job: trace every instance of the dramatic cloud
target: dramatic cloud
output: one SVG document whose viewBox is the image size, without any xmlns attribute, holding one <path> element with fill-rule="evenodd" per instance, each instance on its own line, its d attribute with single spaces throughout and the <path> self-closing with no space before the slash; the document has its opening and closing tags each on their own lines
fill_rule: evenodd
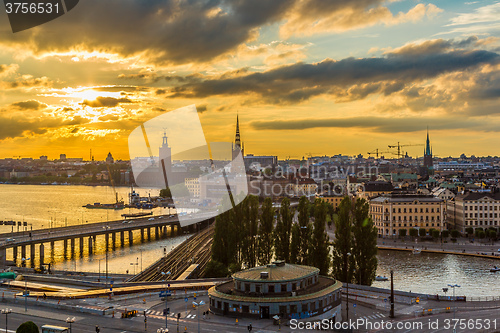
<svg viewBox="0 0 500 333">
<path fill-rule="evenodd" d="M 395 15 L 384 5 L 387 2 L 383 0 L 362 0 L 358 1 L 342 0 L 299 0 L 287 16 L 287 22 L 280 29 L 281 35 L 286 38 L 292 35 L 311 35 L 317 33 L 333 32 L 338 33 L 348 30 L 362 28 L 374 25 L 380 23 L 387 25 L 392 25 L 407 22 L 415 22 L 427 17 L 431 18 L 443 11 L 432 4 L 418 4 L 406 13 L 401 12 Z"/>
<path fill-rule="evenodd" d="M 51 129 L 59 129 L 64 127 L 84 124 L 89 122 L 89 120 L 78 116 L 68 119 L 46 116 L 42 118 L 31 118 L 16 116 L 2 115 L 0 118 L 0 140 L 5 140 L 3 139 L 20 137 L 32 134 L 42 134 Z"/>
<path fill-rule="evenodd" d="M 351 93 L 354 98 L 363 98 L 372 93 L 378 93 L 389 94 L 403 89 L 405 84 L 435 78 L 443 74 L 458 71 L 466 71 L 482 65 L 499 63 L 500 56 L 492 52 L 480 50 L 455 50 L 443 53 L 427 53 L 418 51 L 416 46 L 412 52 L 393 53 L 381 58 L 348 58 L 338 61 L 328 59 L 312 64 L 299 63 L 287 66 L 283 66 L 261 73 L 253 73 L 237 77 L 208 79 L 200 83 L 182 85 L 171 90 L 170 97 L 188 97 L 203 98 L 216 95 L 242 95 L 252 93 L 260 95 L 272 103 L 297 103 L 322 94 L 330 94 L 335 97 L 344 98 Z"/>
<path fill-rule="evenodd" d="M 111 0 L 105 1 L 89 0 L 80 3 L 77 9 L 63 17 L 50 23 L 15 35 L 5 33 L 0 39 L 4 44 L 15 46 L 20 44 L 38 54 L 50 52 L 65 52 L 73 50 L 99 51 L 129 57 L 139 55 L 156 63 L 184 63 L 206 61 L 229 51 L 241 44 L 254 38 L 256 29 L 263 25 L 278 20 L 294 2 L 287 0 L 202 0 L 198 1 L 164 0 L 137 1 L 133 0 Z M 2 28 L 7 32 L 7 21 Z"/>
<path fill-rule="evenodd" d="M 37 110 L 44 109 L 48 106 L 47 105 L 36 100 L 31 100 L 27 101 L 17 102 L 10 105 L 14 107 L 23 110 Z"/>
<path fill-rule="evenodd" d="M 127 98 L 123 98 L 103 97 L 97 97 L 96 100 L 91 101 L 87 100 L 85 100 L 80 104 L 87 106 L 98 108 L 99 107 L 114 107 L 118 105 L 123 103 L 128 104 L 133 103 L 135 102 Z"/>
<path fill-rule="evenodd" d="M 393 133 L 412 132 L 416 132 L 420 131 L 427 126 L 431 125 L 434 130 L 461 129 L 466 128 L 470 129 L 474 128 L 483 130 L 500 131 L 498 119 L 485 123 L 485 119 L 476 119 L 472 118 L 464 119 L 450 119 L 449 117 L 437 118 L 407 117 L 397 118 L 375 117 L 353 117 L 349 118 L 303 119 L 289 120 L 253 121 L 250 125 L 257 130 L 302 130 L 316 128 L 359 128 L 370 129 L 376 132 Z"/>
<path fill-rule="evenodd" d="M 84 51 L 91 54 L 100 53 L 119 61 L 121 57 L 137 57 L 146 62 L 160 64 L 181 64 L 205 62 L 237 50 L 239 46 L 256 40 L 261 28 L 274 23 L 284 23 L 280 30 L 284 38 L 294 35 L 310 35 L 317 32 L 342 31 L 370 26 L 379 23 L 390 25 L 406 22 L 414 22 L 426 17 L 431 17 L 441 10 L 435 6 L 419 4 L 405 13 L 394 14 L 385 6 L 386 0 L 228 0 L 200 0 L 194 1 L 172 0 L 151 0 L 147 1 L 127 0 L 88 0 L 80 3 L 77 9 L 50 23 L 14 35 L 9 33 L 0 33 L 0 43 L 9 47 L 23 47 L 40 56 L 48 54 L 69 54 Z M 283 57 L 301 57 L 300 52 L 290 52 L 279 55 Z M 8 31 L 8 21 L 0 25 L 0 30 Z M 270 61 L 276 56 L 271 56 Z"/>
</svg>

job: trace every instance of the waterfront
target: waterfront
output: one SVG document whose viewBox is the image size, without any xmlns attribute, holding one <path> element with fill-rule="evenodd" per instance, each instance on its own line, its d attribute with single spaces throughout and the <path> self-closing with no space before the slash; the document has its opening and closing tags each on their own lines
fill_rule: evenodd
<svg viewBox="0 0 500 333">
<path fill-rule="evenodd" d="M 13 231 L 21 231 L 33 229 L 52 228 L 74 225 L 116 220 L 123 219 L 121 214 L 141 211 L 136 209 L 123 209 L 119 210 L 107 209 L 88 209 L 81 206 L 98 202 L 103 203 L 115 203 L 115 194 L 110 186 L 57 185 L 34 185 L 0 184 L 0 220 L 26 221 L 28 225 L 17 230 L 17 226 L 0 225 L 0 233 L 7 233 Z M 129 187 L 116 187 L 118 197 L 128 203 Z M 154 215 L 174 213 L 175 209 L 162 208 L 158 207 L 152 210 Z M 148 191 L 140 189 L 135 189 L 142 196 L 158 196 L 158 191 Z"/>
<path fill-rule="evenodd" d="M 500 296 L 500 273 L 490 273 L 489 269 L 494 265 L 500 265 L 500 260 L 467 256 L 445 254 L 423 253 L 414 256 L 411 252 L 380 250 L 378 255 L 379 265 L 376 274 L 390 277 L 390 270 L 394 270 L 394 288 L 398 290 L 409 291 L 421 293 L 445 295 L 441 289 L 450 284 L 457 284 L 462 287 L 456 289 L 456 295 L 475 296 Z M 381 282 L 375 281 L 372 286 L 384 288 L 390 288 L 390 281 Z M 453 290 L 449 288 L 447 295 L 453 295 Z"/>
</svg>

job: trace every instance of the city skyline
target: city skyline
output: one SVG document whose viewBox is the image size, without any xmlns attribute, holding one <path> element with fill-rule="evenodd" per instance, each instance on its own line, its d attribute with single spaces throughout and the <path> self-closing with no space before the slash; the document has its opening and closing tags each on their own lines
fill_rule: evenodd
<svg viewBox="0 0 500 333">
<path fill-rule="evenodd" d="M 135 1 L 84 2 L 64 16 L 38 27 L 12 34 L 5 12 L 0 12 L 0 46 L 0 157 L 66 156 L 87 158 L 91 148 L 96 159 L 104 159 L 110 150 L 116 159 L 128 160 L 127 138 L 131 131 L 142 123 L 171 110 L 195 103 L 208 142 L 234 142 L 235 116 L 239 115 L 241 137 L 247 154 L 278 155 L 280 159 L 335 154 L 351 155 L 363 154 L 395 144 L 424 144 L 428 126 L 434 153 L 438 157 L 467 155 L 496 156 L 499 136 L 500 43 L 498 18 L 500 3 L 496 1 L 332 1 L 301 0 L 300 1 L 197 1 L 199 2 L 158 1 L 145 4 Z M 410 157 L 423 157 L 423 146 L 407 148 Z"/>
</svg>

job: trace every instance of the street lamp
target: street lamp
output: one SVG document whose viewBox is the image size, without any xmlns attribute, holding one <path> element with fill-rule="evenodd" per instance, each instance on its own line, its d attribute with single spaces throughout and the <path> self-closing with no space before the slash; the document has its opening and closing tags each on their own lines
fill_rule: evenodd
<svg viewBox="0 0 500 333">
<path fill-rule="evenodd" d="M 106 249 L 105 250 L 105 256 L 106 280 L 106 286 L 107 288 L 108 280 L 108 241 L 107 241 L 109 237 L 106 235 L 108 235 L 108 231 L 110 228 L 111 227 L 107 225 L 103 227 L 106 231 L 105 235 L 106 239 L 105 244 Z"/>
<path fill-rule="evenodd" d="M 197 303 L 193 301 L 193 303 L 192 304 L 197 307 L 198 326 L 198 333 L 200 333 L 200 320 L 199 311 L 199 307 L 205 304 L 204 301 L 199 301 L 201 302 Z"/>
<path fill-rule="evenodd" d="M 454 303 L 455 301 L 456 302 L 455 294 L 455 288 L 460 287 L 460 285 L 456 284 L 448 284 L 449 287 L 453 288 L 453 297 Z M 454 309 L 454 315 L 453 319 L 455 319 L 456 309 L 456 303 L 455 304 Z M 454 332 L 456 331 L 454 328 Z"/>
<path fill-rule="evenodd" d="M 75 317 L 70 318 L 69 316 L 66 320 L 66 323 L 69 323 L 70 327 L 70 333 L 72 333 L 72 323 L 76 322 L 75 321 Z"/>
<path fill-rule="evenodd" d="M 6 308 L 4 309 L 2 309 L 1 312 L 3 315 L 4 313 L 6 317 L 5 324 L 5 332 L 8 332 L 8 313 L 9 315 L 12 311 L 12 309 Z"/>
<path fill-rule="evenodd" d="M 136 267 L 137 267 L 139 263 L 138 262 L 138 257 L 136 260 L 136 263 L 130 263 L 130 266 L 131 264 L 134 268 L 134 276 L 136 273 Z"/>
<path fill-rule="evenodd" d="M 346 310 L 347 318 L 347 322 L 349 322 L 349 263 L 351 254 L 349 251 L 347 254 L 348 259 L 347 266 L 347 282 L 346 280 L 347 286 L 346 303 Z"/>
<path fill-rule="evenodd" d="M 24 295 L 23 295 L 25 298 L 25 312 L 27 312 L 27 299 L 28 295 L 27 286 L 27 282 L 26 277 L 23 276 L 23 277 L 25 281 L 25 288 Z M 30 258 L 22 258 L 22 262 L 23 262 L 25 266 L 25 262 L 28 260 L 30 260 Z"/>
<path fill-rule="evenodd" d="M 168 276 L 172 273 L 169 271 L 167 272 L 162 272 L 160 273 L 164 276 L 165 286 L 165 316 L 166 316 L 165 320 L 165 324 L 167 332 L 168 332 L 168 312 L 167 314 L 168 306 L 168 289 L 166 289 L 170 286 L 167 282 Z"/>
</svg>

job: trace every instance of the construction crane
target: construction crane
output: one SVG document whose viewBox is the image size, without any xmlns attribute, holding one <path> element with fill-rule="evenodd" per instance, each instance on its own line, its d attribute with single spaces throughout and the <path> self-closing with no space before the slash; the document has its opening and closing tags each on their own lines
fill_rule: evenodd
<svg viewBox="0 0 500 333">
<path fill-rule="evenodd" d="M 391 151 L 379 151 L 379 149 L 375 149 L 374 151 L 366 153 L 369 155 L 375 154 L 377 159 L 379 158 L 379 154 L 389 153 L 396 154 L 395 152 Z"/>
<path fill-rule="evenodd" d="M 108 176 L 110 180 L 110 182 L 112 186 L 113 191 L 115 194 L 116 205 L 117 204 L 119 204 L 123 202 L 123 198 L 120 202 L 118 199 L 118 194 L 115 188 L 114 180 L 113 179 L 112 175 L 110 171 L 109 164 L 106 164 L 108 173 Z"/>
<path fill-rule="evenodd" d="M 415 146 L 423 146 L 423 144 L 403 144 L 403 145 L 398 142 L 397 145 L 388 145 L 389 148 L 397 148 L 398 152 L 397 150 L 398 159 L 401 158 L 402 154 L 401 153 L 401 149 L 402 147 Z"/>
</svg>

